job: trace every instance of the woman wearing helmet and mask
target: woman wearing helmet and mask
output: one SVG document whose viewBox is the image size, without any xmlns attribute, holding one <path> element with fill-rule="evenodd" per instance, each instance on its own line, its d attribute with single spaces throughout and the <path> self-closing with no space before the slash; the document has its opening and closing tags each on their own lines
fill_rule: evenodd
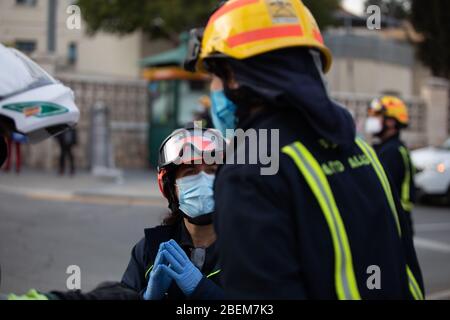
<svg viewBox="0 0 450 320">
<path fill-rule="evenodd" d="M 176 130 L 161 144 L 158 171 L 158 181 L 162 193 L 168 200 L 170 212 L 161 225 L 154 228 L 146 229 L 144 238 L 136 244 L 132 251 L 130 262 L 120 283 L 104 283 L 91 292 L 85 294 L 79 291 L 42 293 L 32 290 L 25 296 L 10 295 L 11 300 L 134 300 L 138 299 L 151 300 L 161 300 L 165 298 L 173 300 L 187 299 L 208 300 L 218 300 L 223 298 L 223 292 L 219 285 L 220 271 L 215 243 L 216 237 L 213 227 L 212 220 L 214 210 L 213 187 L 217 165 L 223 161 L 225 141 L 217 130 L 194 128 Z"/>
<path fill-rule="evenodd" d="M 213 187 L 217 165 L 223 158 L 225 141 L 218 131 L 197 128 L 175 130 L 162 144 L 159 153 L 158 180 L 161 192 L 169 202 L 170 213 L 161 226 L 145 230 L 145 237 L 133 248 L 130 262 L 122 280 L 122 284 L 139 292 L 144 300 L 179 299 L 221 299 L 223 295 L 219 285 L 220 269 L 218 265 L 217 252 L 215 243 L 216 237 L 212 222 L 214 210 Z"/>
</svg>

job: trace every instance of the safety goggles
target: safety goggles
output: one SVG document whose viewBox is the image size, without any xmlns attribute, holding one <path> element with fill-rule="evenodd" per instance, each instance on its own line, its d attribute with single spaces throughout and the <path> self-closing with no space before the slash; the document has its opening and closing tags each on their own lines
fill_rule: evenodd
<svg viewBox="0 0 450 320">
<path fill-rule="evenodd" d="M 213 157 L 223 155 L 226 147 L 226 142 L 220 133 L 220 132 L 214 129 L 206 129 L 197 128 L 193 129 L 180 129 L 173 134 L 165 141 L 163 143 L 160 149 L 159 160 L 160 168 L 170 164 L 197 163 L 196 161 L 201 161 L 208 157 Z"/>
<path fill-rule="evenodd" d="M 367 115 L 370 117 L 375 117 L 380 116 L 384 114 L 385 110 L 383 106 L 380 102 L 380 101 L 376 99 L 377 100 L 373 100 L 370 104 L 367 111 Z"/>
</svg>

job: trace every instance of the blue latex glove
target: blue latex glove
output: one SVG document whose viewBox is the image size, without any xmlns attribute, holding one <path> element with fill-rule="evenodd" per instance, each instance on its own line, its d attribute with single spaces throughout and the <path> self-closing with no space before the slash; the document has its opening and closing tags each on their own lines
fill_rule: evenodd
<svg viewBox="0 0 450 320">
<path fill-rule="evenodd" d="M 162 243 L 159 248 L 158 253 L 155 260 L 152 271 L 150 273 L 150 278 L 147 287 L 146 291 L 142 297 L 146 300 L 161 300 L 169 288 L 172 281 L 172 278 L 161 268 L 169 262 L 165 259 L 164 248 L 164 243 Z"/>
<path fill-rule="evenodd" d="M 164 244 L 165 249 L 163 254 L 169 263 L 169 266 L 165 265 L 161 265 L 161 268 L 172 278 L 187 297 L 191 296 L 201 280 L 203 276 L 199 269 L 191 262 L 184 251 L 173 239 Z"/>
</svg>

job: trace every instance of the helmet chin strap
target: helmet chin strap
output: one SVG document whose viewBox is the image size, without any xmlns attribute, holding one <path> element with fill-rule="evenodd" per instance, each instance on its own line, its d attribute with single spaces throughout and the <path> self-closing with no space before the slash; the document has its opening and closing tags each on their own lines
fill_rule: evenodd
<svg viewBox="0 0 450 320">
<path fill-rule="evenodd" d="M 382 125 L 382 130 L 378 133 L 374 135 L 376 137 L 380 139 L 381 140 L 383 140 L 383 137 L 388 129 L 386 122 L 386 120 L 387 119 L 383 118 Z"/>
<path fill-rule="evenodd" d="M 204 226 L 209 225 L 213 223 L 213 213 L 211 213 L 194 218 L 189 217 L 180 210 L 180 212 L 182 212 L 184 219 L 185 217 L 188 221 L 190 223 L 197 226 Z"/>
</svg>

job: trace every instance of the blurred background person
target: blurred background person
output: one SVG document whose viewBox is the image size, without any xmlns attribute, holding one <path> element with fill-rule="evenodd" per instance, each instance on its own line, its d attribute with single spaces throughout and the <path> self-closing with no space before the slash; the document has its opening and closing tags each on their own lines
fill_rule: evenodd
<svg viewBox="0 0 450 320">
<path fill-rule="evenodd" d="M 400 197 L 403 210 L 407 213 L 407 219 L 412 231 L 413 230 L 412 211 L 415 201 L 414 167 L 411 160 L 409 152 L 405 144 L 401 139 L 401 132 L 409 126 L 409 116 L 406 104 L 399 98 L 392 96 L 383 96 L 372 101 L 368 109 L 368 117 L 366 121 L 366 133 L 374 137 L 376 141 L 374 148 L 383 166 L 391 178 L 391 182 L 395 190 Z"/>
<path fill-rule="evenodd" d="M 7 173 L 11 170 L 12 164 L 12 160 L 14 154 L 15 156 L 15 165 L 16 173 L 19 174 L 21 170 L 22 159 L 21 148 L 21 144 L 26 143 L 26 136 L 16 132 L 12 132 L 10 136 L 6 138 L 7 140 L 7 146 L 9 151 L 8 155 L 4 169 Z"/>
<path fill-rule="evenodd" d="M 69 173 L 72 177 L 74 175 L 76 170 L 75 165 L 75 161 L 73 153 L 73 149 L 77 144 L 77 132 L 75 128 L 69 129 L 64 132 L 56 137 L 60 147 L 59 170 L 59 175 L 64 175 L 66 170 L 67 162 L 69 166 Z"/>
</svg>

